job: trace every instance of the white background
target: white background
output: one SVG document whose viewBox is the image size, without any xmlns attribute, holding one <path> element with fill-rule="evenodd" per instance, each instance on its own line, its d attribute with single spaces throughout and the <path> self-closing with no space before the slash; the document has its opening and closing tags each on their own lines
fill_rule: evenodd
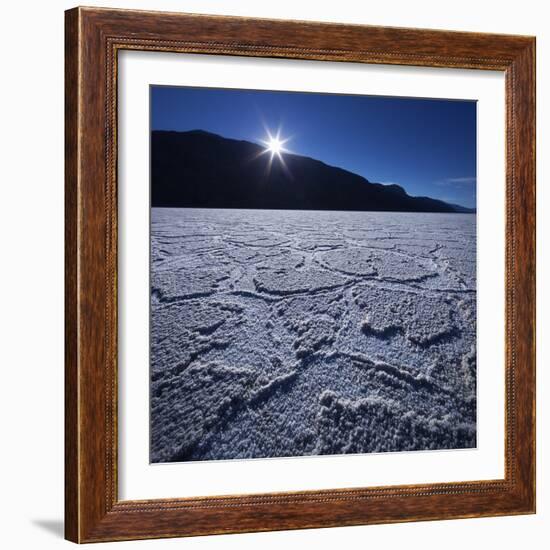
<svg viewBox="0 0 550 550">
<path fill-rule="evenodd" d="M 0 89 L 1 190 L 0 213 L 2 255 L 0 316 L 2 349 L 0 413 L 2 420 L 0 469 L 1 545 L 9 549 L 70 547 L 62 538 L 63 492 L 63 10 L 74 5 L 65 1 L 27 2 L 4 4 L 2 12 L 2 85 Z M 484 2 L 466 0 L 448 4 L 437 1 L 413 1 L 360 2 L 352 0 L 324 3 L 280 0 L 276 2 L 191 0 L 109 1 L 110 6 L 119 7 L 303 19 L 537 35 L 538 101 L 538 287 L 538 515 L 530 516 L 331 529 L 123 543 L 119 547 L 167 548 L 180 547 L 203 549 L 222 548 L 242 549 L 316 546 L 325 547 L 364 546 L 389 548 L 460 549 L 490 545 L 505 549 L 524 547 L 539 549 L 548 547 L 543 535 L 550 524 L 550 458 L 550 379 L 545 370 L 550 350 L 544 336 L 550 331 L 548 301 L 548 286 L 541 283 L 549 275 L 549 222 L 541 215 L 550 208 L 550 195 L 541 184 L 549 178 L 550 162 L 542 153 L 550 150 L 550 122 L 548 98 L 550 94 L 550 33 L 545 3 L 536 0 Z"/>
<path fill-rule="evenodd" d="M 505 183 L 504 79 L 502 73 L 481 71 L 266 59 L 125 51 L 119 57 L 119 278 L 119 434 L 120 498 L 124 500 L 246 493 L 290 491 L 504 478 L 504 286 Z M 149 401 L 149 250 L 146 244 L 149 240 L 149 87 L 151 83 L 218 87 L 267 89 L 403 95 L 477 100 L 478 190 L 477 194 L 478 312 L 477 332 L 478 400 L 477 448 L 451 451 L 366 454 L 353 456 L 296 457 L 272 460 L 226 460 L 149 465 L 149 411 L 143 404 Z"/>
</svg>

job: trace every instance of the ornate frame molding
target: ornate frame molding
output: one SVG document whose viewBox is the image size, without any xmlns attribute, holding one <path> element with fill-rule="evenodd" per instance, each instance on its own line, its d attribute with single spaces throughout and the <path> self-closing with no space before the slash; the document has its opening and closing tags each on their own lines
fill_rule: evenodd
<svg viewBox="0 0 550 550">
<path fill-rule="evenodd" d="M 346 25 L 87 8 L 66 11 L 66 526 L 66 537 L 76 543 L 222 533 L 534 513 L 535 505 L 535 38 L 529 37 Z M 330 490 L 241 496 L 205 497 L 140 501 L 119 501 L 117 487 L 117 106 L 117 53 L 125 49 L 375 63 L 504 71 L 506 85 L 506 478 L 459 483 Z"/>
</svg>

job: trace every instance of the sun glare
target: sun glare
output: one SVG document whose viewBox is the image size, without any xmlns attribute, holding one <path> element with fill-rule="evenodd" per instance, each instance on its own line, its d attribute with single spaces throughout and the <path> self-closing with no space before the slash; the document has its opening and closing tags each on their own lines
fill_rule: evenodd
<svg viewBox="0 0 550 550">
<path fill-rule="evenodd" d="M 291 175 L 286 164 L 284 156 L 285 153 L 291 153 L 291 151 L 284 146 L 291 139 L 290 137 L 282 138 L 280 127 L 276 134 L 272 134 L 266 127 L 265 129 L 267 136 L 262 140 L 258 140 L 265 146 L 258 154 L 258 156 L 267 155 L 269 160 L 266 164 L 266 173 L 269 174 L 273 167 L 274 161 L 290 178 Z"/>
<path fill-rule="evenodd" d="M 268 148 L 272 153 L 277 154 L 281 153 L 282 149 L 282 142 L 277 138 L 271 138 L 268 143 Z"/>
<path fill-rule="evenodd" d="M 282 139 L 279 131 L 276 135 L 272 135 L 268 130 L 267 135 L 265 140 L 262 140 L 262 142 L 265 146 L 265 152 L 271 154 L 271 160 L 276 156 L 282 160 L 282 154 L 288 151 L 284 148 L 284 144 L 289 140 L 287 139 Z"/>
</svg>

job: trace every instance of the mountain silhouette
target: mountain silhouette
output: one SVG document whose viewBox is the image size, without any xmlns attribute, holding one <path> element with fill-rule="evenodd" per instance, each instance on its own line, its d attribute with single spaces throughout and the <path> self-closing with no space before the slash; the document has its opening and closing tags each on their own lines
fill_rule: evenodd
<svg viewBox="0 0 550 550">
<path fill-rule="evenodd" d="M 469 209 L 427 197 L 412 197 L 399 185 L 386 185 L 370 182 L 365 178 L 344 169 L 328 165 L 316 159 L 283 152 L 284 163 L 275 155 L 269 170 L 270 153 L 261 146 L 252 142 L 230 139 L 201 130 L 183 132 L 167 131 L 151 131 L 151 187 L 152 207 L 165 207 L 318 210 L 372 211 L 443 212 L 475 212 Z"/>
</svg>

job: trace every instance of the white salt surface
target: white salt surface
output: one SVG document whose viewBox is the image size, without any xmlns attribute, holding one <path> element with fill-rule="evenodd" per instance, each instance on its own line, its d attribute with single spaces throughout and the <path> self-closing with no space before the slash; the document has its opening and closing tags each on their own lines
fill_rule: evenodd
<svg viewBox="0 0 550 550">
<path fill-rule="evenodd" d="M 176 209 L 153 209 L 151 240 L 151 461 L 156 462 L 466 448 L 476 446 L 476 235 L 475 214 L 437 214 Z"/>
</svg>

